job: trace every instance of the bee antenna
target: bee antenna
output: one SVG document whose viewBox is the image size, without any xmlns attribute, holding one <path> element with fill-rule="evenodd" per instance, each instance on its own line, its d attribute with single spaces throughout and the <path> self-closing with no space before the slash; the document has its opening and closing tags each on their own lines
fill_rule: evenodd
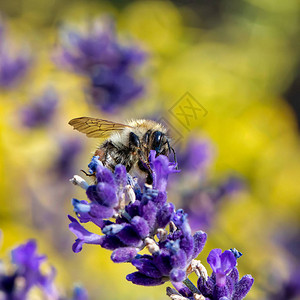
<svg viewBox="0 0 300 300">
<path fill-rule="evenodd" d="M 167 141 L 167 143 L 169 151 L 170 153 L 172 150 L 173 153 L 174 161 L 176 165 L 176 169 L 178 169 L 178 167 L 176 153 L 173 147 L 171 147 L 169 141 Z"/>
<path fill-rule="evenodd" d="M 174 149 L 175 148 L 170 147 L 173 153 L 174 159 L 174 161 L 176 165 L 176 169 L 178 169 L 178 166 L 176 153 Z"/>
</svg>

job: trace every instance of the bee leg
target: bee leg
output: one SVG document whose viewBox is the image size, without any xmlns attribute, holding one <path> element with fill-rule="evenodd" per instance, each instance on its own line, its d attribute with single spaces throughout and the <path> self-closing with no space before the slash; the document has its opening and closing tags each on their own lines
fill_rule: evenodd
<svg viewBox="0 0 300 300">
<path fill-rule="evenodd" d="M 146 182 L 146 183 L 151 185 L 153 184 L 153 180 L 152 171 L 149 163 L 146 159 L 142 151 L 139 148 L 138 153 L 140 159 L 138 163 L 139 169 L 142 171 L 147 173 Z"/>
<path fill-rule="evenodd" d="M 141 160 L 138 161 L 138 166 L 141 171 L 147 174 L 146 181 L 147 184 L 152 185 L 153 183 L 153 178 L 152 171 L 149 165 L 149 168 L 146 163 Z"/>
<path fill-rule="evenodd" d="M 152 173 L 148 173 L 146 180 L 146 183 L 150 185 L 154 184 L 153 183 L 153 178 Z"/>
<path fill-rule="evenodd" d="M 95 176 L 95 173 L 89 174 L 91 173 L 88 173 L 84 170 L 81 169 L 80 171 L 84 173 L 85 175 L 90 177 L 91 176 Z"/>
<path fill-rule="evenodd" d="M 144 154 L 139 148 L 138 152 L 140 160 L 144 166 L 145 165 L 146 165 L 149 172 L 152 173 L 152 171 L 150 165 L 148 161 L 144 155 Z"/>
</svg>

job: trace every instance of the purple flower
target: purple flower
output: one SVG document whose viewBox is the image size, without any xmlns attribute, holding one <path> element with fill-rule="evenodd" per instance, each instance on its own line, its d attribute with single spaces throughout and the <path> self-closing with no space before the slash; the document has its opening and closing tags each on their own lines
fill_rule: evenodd
<svg viewBox="0 0 300 300">
<path fill-rule="evenodd" d="M 41 271 L 41 264 L 46 260 L 46 256 L 41 256 L 37 254 L 37 250 L 36 241 L 30 240 L 25 244 L 21 245 L 13 250 L 11 251 L 12 259 L 12 263 L 16 266 L 16 270 L 14 274 L 10 275 L 2 275 L 0 287 L 3 292 L 11 295 L 15 299 L 25 299 L 28 292 L 34 286 L 38 286 L 44 293 L 50 297 L 56 296 L 56 291 L 54 286 L 53 281 L 55 275 L 55 271 L 52 267 L 51 273 L 44 275 Z M 23 278 L 24 284 L 21 288 L 17 288 L 14 281 L 18 278 Z"/>
<path fill-rule="evenodd" d="M 300 276 L 299 265 L 297 265 L 294 270 L 290 270 L 289 278 L 281 283 L 278 290 L 274 293 L 269 294 L 270 299 L 275 299 L 275 298 L 279 300 L 291 299 L 295 299 L 299 298 L 300 294 Z"/>
<path fill-rule="evenodd" d="M 27 72 L 30 66 L 31 62 L 31 56 L 26 48 L 21 50 L 16 51 L 15 47 L 9 38 L 8 38 L 6 29 L 0 17 L 0 88 L 7 89 L 13 88 L 16 85 L 23 79 Z"/>
<path fill-rule="evenodd" d="M 88 90 L 88 92 L 91 96 L 92 101 L 95 106 L 105 111 L 109 112 L 113 112 L 119 107 L 120 107 L 141 95 L 143 91 L 143 86 L 137 83 L 133 77 L 127 70 L 125 73 L 123 69 L 119 69 L 115 70 L 108 67 L 97 67 L 95 71 L 91 75 L 92 86 Z"/>
<path fill-rule="evenodd" d="M 60 152 L 58 156 L 55 160 L 53 166 L 53 171 L 60 176 L 65 178 L 69 178 L 73 172 L 75 161 L 79 154 L 82 148 L 82 145 L 80 140 L 76 139 L 65 139 L 67 140 L 62 140 L 59 142 Z"/>
<path fill-rule="evenodd" d="M 89 84 L 86 88 L 87 93 L 91 96 L 92 102 L 95 106 L 108 112 L 112 112 L 125 105 L 142 94 L 143 90 L 143 86 L 134 79 L 135 68 L 145 60 L 145 54 L 135 46 L 127 46 L 121 45 L 117 38 L 113 22 L 110 20 L 102 20 L 96 19 L 88 24 L 86 31 L 80 32 L 74 29 L 66 29 L 62 31 L 61 40 L 61 47 L 59 48 L 55 57 L 57 64 L 71 71 L 81 73 L 89 79 Z"/>
<path fill-rule="evenodd" d="M 91 244 L 101 244 L 103 237 L 100 236 L 96 234 L 92 233 L 87 230 L 82 226 L 80 224 L 76 219 L 70 216 L 68 216 L 71 222 L 69 226 L 70 231 L 74 233 L 77 237 L 76 241 L 73 245 L 73 251 L 76 253 L 81 251 L 82 250 L 82 246 L 84 243 Z"/>
<path fill-rule="evenodd" d="M 135 267 L 136 271 L 126 276 L 127 280 L 137 285 L 154 286 L 163 284 L 170 280 L 176 288 L 175 294 L 189 297 L 195 293 L 200 295 L 200 291 L 208 299 L 242 299 L 248 292 L 253 282 L 252 276 L 246 275 L 239 282 L 236 267 L 236 258 L 241 254 L 236 250 L 223 252 L 219 249 L 213 250 L 207 258 L 214 272 L 209 278 L 206 269 L 196 258 L 201 252 L 206 242 L 207 236 L 205 232 L 199 230 L 193 235 L 188 220 L 188 215 L 181 209 L 175 210 L 175 206 L 167 201 L 167 194 L 166 190 L 169 174 L 178 172 L 174 163 L 170 163 L 167 157 L 162 155 L 156 157 L 155 151 L 151 151 L 149 157 L 150 166 L 153 178 L 153 185 L 145 184 L 141 187 L 138 183 L 140 178 L 134 178 L 126 172 L 125 165 L 116 165 L 114 172 L 103 166 L 98 157 L 94 157 L 89 165 L 89 173 L 95 177 L 95 184 L 89 185 L 80 177 L 75 175 L 71 182 L 84 188 L 90 201 L 72 199 L 73 206 L 79 220 L 69 216 L 71 221 L 70 230 L 78 237 L 72 247 L 74 252 L 80 252 L 84 243 L 101 245 L 101 247 L 112 251 L 111 259 L 116 263 L 129 262 Z M 101 229 L 102 235 L 95 234 L 85 229 L 80 223 L 92 222 Z M 188 277 L 193 271 L 199 276 L 198 289 L 189 281 Z M 150 254 L 139 253 L 146 248 Z"/>
<path fill-rule="evenodd" d="M 35 98 L 28 106 L 24 107 L 21 111 L 21 119 L 24 126 L 30 128 L 35 128 L 49 124 L 53 118 L 55 113 L 58 101 L 58 97 L 57 93 L 54 89 L 50 87 L 44 90 L 43 94 Z"/>
<path fill-rule="evenodd" d="M 151 151 L 149 159 L 153 174 L 153 186 L 145 185 L 143 189 L 141 187 L 137 188 L 135 181 L 126 171 L 125 166 L 121 165 L 116 165 L 114 173 L 103 166 L 98 157 L 94 157 L 89 165 L 90 173 L 96 175 L 96 184 L 86 187 L 86 192 L 90 202 L 73 199 L 74 209 L 81 223 L 92 222 L 101 228 L 103 235 L 99 236 L 84 229 L 76 219 L 69 217 L 71 221 L 70 229 L 78 237 L 73 246 L 73 252 L 81 251 L 83 243 L 97 244 L 106 249 L 113 250 L 111 258 L 114 262 L 131 262 L 139 271 L 128 275 L 127 279 L 136 284 L 149 285 L 156 285 L 161 284 L 168 280 L 179 282 L 186 278 L 186 270 L 193 259 L 197 257 L 203 248 L 206 240 L 206 234 L 201 231 L 192 236 L 186 215 L 181 209 L 176 212 L 173 203 L 167 203 L 166 185 L 169 174 L 177 172 L 175 165 L 169 162 L 168 157 L 161 155 L 155 158 L 155 151 Z M 171 222 L 175 225 L 174 230 L 168 234 L 165 229 Z M 147 247 L 152 255 L 142 255 L 137 253 Z M 154 236 L 159 237 L 159 242 L 155 241 Z M 107 219 L 115 217 L 115 222 Z M 85 188 L 85 184 L 79 183 Z"/>
<path fill-rule="evenodd" d="M 213 271 L 216 275 L 216 281 L 217 285 L 221 287 L 225 285 L 226 283 L 226 277 L 232 270 L 236 265 L 237 263 L 235 255 L 229 250 L 227 250 L 222 253 L 222 249 L 213 249 L 210 253 L 207 259 L 207 261 L 210 265 Z"/>
<path fill-rule="evenodd" d="M 46 274 L 42 271 L 42 264 L 46 261 L 46 257 L 42 256 L 37 253 L 37 246 L 35 240 L 29 240 L 27 243 L 23 244 L 12 250 L 11 254 L 14 267 L 13 272 L 7 273 L 2 270 L 0 272 L 0 295 L 5 297 L 3 299 L 21 300 L 28 299 L 28 295 L 32 288 L 36 287 L 40 289 L 42 294 L 43 299 L 63 299 L 58 293 L 54 283 L 54 279 L 56 274 L 55 270 L 52 266 L 50 273 Z M 86 291 L 80 287 L 75 287 L 72 300 L 87 300 L 88 298 Z"/>
<path fill-rule="evenodd" d="M 198 288 L 202 294 L 206 299 L 215 300 L 239 300 L 244 299 L 247 294 L 251 288 L 253 284 L 254 280 L 251 275 L 246 275 L 239 279 L 239 272 L 235 266 L 231 271 L 226 277 L 225 285 L 221 286 L 218 285 L 216 279 L 216 275 L 214 272 L 210 278 L 206 281 L 201 280 L 203 279 L 198 279 Z"/>
<path fill-rule="evenodd" d="M 236 258 L 234 254 L 231 250 L 227 250 L 222 253 L 222 249 L 213 249 L 208 256 L 207 260 L 211 267 L 213 271 L 212 275 L 206 280 L 204 280 L 201 278 L 198 279 L 198 288 L 201 293 L 208 299 L 215 300 L 225 299 L 232 300 L 240 300 L 244 298 L 249 291 L 254 282 L 253 278 L 249 275 L 245 275 L 239 281 L 239 275 L 238 271 L 236 267 Z M 239 251 L 234 251 L 237 253 Z"/>
<path fill-rule="evenodd" d="M 10 54 L 8 49 L 0 49 L 0 88 L 8 89 L 12 88 L 20 82 L 25 76 L 29 68 L 31 61 L 28 55 L 24 54 L 20 54 L 13 56 Z"/>
<path fill-rule="evenodd" d="M 75 286 L 74 290 L 73 291 L 73 295 L 72 300 L 88 300 L 89 298 L 87 292 L 83 287 L 79 286 Z"/>
<path fill-rule="evenodd" d="M 243 183 L 241 179 L 237 177 L 233 176 L 229 177 L 223 182 L 215 186 L 211 186 L 211 184 L 206 186 L 201 186 L 193 190 L 185 192 L 182 197 L 182 201 L 184 210 L 188 213 L 191 228 L 195 230 L 198 228 L 209 229 L 211 225 L 220 204 L 224 199 L 243 189 Z"/>
<path fill-rule="evenodd" d="M 25 244 L 21 245 L 13 250 L 12 251 L 11 253 L 12 257 L 12 262 L 17 265 L 24 269 L 30 269 L 35 271 L 39 269 L 41 263 L 45 260 L 45 256 L 40 256 L 36 253 L 37 247 L 36 243 L 34 240 L 30 240 Z"/>
<path fill-rule="evenodd" d="M 153 187 L 159 191 L 161 192 L 165 192 L 166 190 L 168 179 L 169 174 L 176 173 L 180 171 L 176 169 L 177 166 L 173 163 L 169 162 L 169 160 L 166 156 L 162 155 L 160 155 L 156 157 L 156 151 L 151 149 L 149 158 L 150 164 L 150 166 L 153 171 Z"/>
<path fill-rule="evenodd" d="M 188 142 L 184 151 L 177 152 L 177 159 L 181 170 L 185 171 L 192 172 L 196 171 L 200 169 L 204 169 L 211 160 L 212 156 L 212 151 L 210 143 L 204 140 L 201 140 L 197 138 L 191 138 Z"/>
<path fill-rule="evenodd" d="M 154 252 L 152 256 L 146 255 L 138 257 L 131 261 L 131 262 L 139 271 L 126 276 L 127 280 L 131 281 L 135 284 L 142 285 L 159 285 L 169 280 L 173 282 L 180 282 L 186 279 L 186 271 L 192 260 L 197 257 L 202 250 L 205 244 L 207 236 L 204 232 L 198 232 L 193 236 L 187 232 L 182 231 L 182 227 L 179 227 L 175 232 L 168 235 L 166 239 L 158 244 L 159 248 L 158 252 Z M 189 225 L 186 224 L 181 224 L 185 227 Z"/>
</svg>

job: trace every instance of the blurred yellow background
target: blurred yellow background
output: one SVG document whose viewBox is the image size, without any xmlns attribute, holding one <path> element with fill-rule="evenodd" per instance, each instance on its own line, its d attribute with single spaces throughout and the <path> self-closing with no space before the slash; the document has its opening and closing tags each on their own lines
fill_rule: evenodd
<svg viewBox="0 0 300 300">
<path fill-rule="evenodd" d="M 64 290 L 70 289 L 73 282 L 80 282 L 88 291 L 92 299 L 167 299 L 164 286 L 147 288 L 133 285 L 124 278 L 134 268 L 128 264 L 114 264 L 110 259 L 110 252 L 97 246 L 86 246 L 78 255 L 72 252 L 71 247 L 74 237 L 68 230 L 67 214 L 72 212 L 71 197 L 85 199 L 84 194 L 70 184 L 67 177 L 62 177 L 53 170 L 54 159 L 59 153 L 60 142 L 78 138 L 83 148 L 74 163 L 74 173 L 86 167 L 97 142 L 72 131 L 67 123 L 71 118 L 86 115 L 122 122 L 127 119 L 156 116 L 166 118 L 182 135 L 184 144 L 192 132 L 210 139 L 216 150 L 216 159 L 209 169 L 209 178 L 219 178 L 231 171 L 239 174 L 246 182 L 247 188 L 231 201 L 224 202 L 219 208 L 212 226 L 208 231 L 208 243 L 199 258 L 207 267 L 206 256 L 212 248 L 228 249 L 235 247 L 245 255 L 239 260 L 240 275 L 251 274 L 256 282 L 246 299 L 271 299 L 269 295 L 289 276 L 289 264 L 299 263 L 298 258 L 288 251 L 279 238 L 288 236 L 295 240 L 300 233 L 300 174 L 299 137 L 296 114 L 284 98 L 299 71 L 299 0 L 282 1 L 260 0 L 228 1 L 94 1 L 64 0 L 58 1 L 16 0 L 0 2 L 0 11 L 12 45 L 22 51 L 30 51 L 32 58 L 31 67 L 23 80 L 12 89 L 0 88 L 0 166 L 1 170 L 0 191 L 1 195 L 0 227 L 3 234 L 1 252 L 3 258 L 12 246 L 34 237 L 39 243 L 40 253 L 45 253 L 58 272 L 57 283 Z M 139 75 L 146 87 L 144 95 L 132 102 L 117 113 L 109 114 L 90 106 L 83 91 L 86 82 L 83 76 L 60 69 L 53 61 L 54 48 L 59 42 L 59 31 L 64 24 L 79 26 L 91 18 L 111 15 L 115 19 L 117 31 L 121 38 L 137 42 L 148 55 Z M 51 84 L 59 94 L 58 109 L 50 126 L 31 129 L 25 128 L 20 122 L 19 111 Z M 193 121 L 187 130 L 170 112 L 170 108 L 187 92 L 207 110 L 207 114 Z"/>
</svg>

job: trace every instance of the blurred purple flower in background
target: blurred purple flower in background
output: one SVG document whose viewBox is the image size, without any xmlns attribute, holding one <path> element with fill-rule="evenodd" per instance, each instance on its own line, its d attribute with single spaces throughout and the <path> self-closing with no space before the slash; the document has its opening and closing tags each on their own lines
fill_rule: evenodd
<svg viewBox="0 0 300 300">
<path fill-rule="evenodd" d="M 141 95 L 143 90 L 143 85 L 137 82 L 134 78 L 134 74 L 138 66 L 142 64 L 145 59 L 145 54 L 135 46 L 129 46 L 121 45 L 117 37 L 112 19 L 96 19 L 88 24 L 86 31 L 81 32 L 75 29 L 64 28 L 61 32 L 61 45 L 57 50 L 54 59 L 59 66 L 78 73 L 82 74 L 88 78 L 90 84 L 86 87 L 87 93 L 91 96 L 92 102 L 98 108 L 110 113 L 126 105 L 134 99 Z"/>
<path fill-rule="evenodd" d="M 16 267 L 14 274 L 0 274 L 0 291 L 7 295 L 8 299 L 26 299 L 26 297 L 32 287 L 37 286 L 43 291 L 43 293 L 49 297 L 57 298 L 57 292 L 54 285 L 53 280 L 55 276 L 55 271 L 52 267 L 50 274 L 44 275 L 41 270 L 41 264 L 46 261 L 46 256 L 41 256 L 37 254 L 37 246 L 35 241 L 30 240 L 25 244 L 21 245 L 13 250 L 11 251 L 12 258 L 12 262 Z"/>
<path fill-rule="evenodd" d="M 81 151 L 83 146 L 81 140 L 76 138 L 70 138 L 63 140 L 59 141 L 59 152 L 58 156 L 54 159 L 53 166 L 53 170 L 56 174 L 62 178 L 68 178 L 73 174 L 74 170 L 75 162 L 78 156 Z"/>
<path fill-rule="evenodd" d="M 16 86 L 25 76 L 32 62 L 32 58 L 29 51 L 27 45 L 23 45 L 22 48 L 17 49 L 9 36 L 3 20 L 0 14 L 0 89 L 10 89 Z"/>
<path fill-rule="evenodd" d="M 21 120 L 23 125 L 28 128 L 36 128 L 48 125 L 52 120 L 56 111 L 57 106 L 58 102 L 58 95 L 55 89 L 51 87 L 47 87 L 42 93 L 42 94 L 36 97 L 26 106 L 22 108 L 20 112 L 21 116 Z"/>
<path fill-rule="evenodd" d="M 189 216 L 189 223 L 193 231 L 201 228 L 207 231 L 211 226 L 219 206 L 224 202 L 222 201 L 228 199 L 236 193 L 244 189 L 244 182 L 239 176 L 228 176 L 221 182 L 210 182 L 209 175 L 209 167 L 213 162 L 214 152 L 214 148 L 212 144 L 209 140 L 193 136 L 191 136 L 188 141 L 184 149 L 176 153 L 178 163 L 180 170 L 186 175 L 183 177 L 173 177 L 171 182 L 172 186 L 172 190 L 176 195 L 178 197 L 182 207 Z"/>
<path fill-rule="evenodd" d="M 188 214 L 191 228 L 195 230 L 200 227 L 206 230 L 210 228 L 216 214 L 218 210 L 218 206 L 222 204 L 222 201 L 236 193 L 244 189 L 244 183 L 240 178 L 232 176 L 227 178 L 224 183 L 220 183 L 214 186 L 208 183 L 203 186 L 199 182 L 199 187 L 193 190 L 184 192 L 182 195 L 182 203 L 183 207 Z"/>
<path fill-rule="evenodd" d="M 281 284 L 276 292 L 272 293 L 269 294 L 269 298 L 267 299 L 286 300 L 300 299 L 300 272 L 299 265 L 297 269 L 297 267 L 292 271 L 290 273 L 287 279 L 281 283 Z"/>
<path fill-rule="evenodd" d="M 74 290 L 73 291 L 73 295 L 72 300 L 87 300 L 89 299 L 87 291 L 82 287 L 80 286 L 75 286 Z"/>
<path fill-rule="evenodd" d="M 282 254 L 282 258 L 285 268 L 285 270 L 281 272 L 271 267 L 268 274 L 271 279 L 273 283 L 272 285 L 274 288 L 268 292 L 266 299 L 291 300 L 300 299 L 300 251 L 299 253 L 300 245 L 300 234 L 299 225 L 296 223 L 285 223 L 284 225 L 280 224 L 274 234 L 273 241 Z"/>
<path fill-rule="evenodd" d="M 46 256 L 40 256 L 37 252 L 37 246 L 35 240 L 29 240 L 28 242 L 19 246 L 11 251 L 12 261 L 14 269 L 12 273 L 7 273 L 3 270 L 0 271 L 0 298 L 7 300 L 23 300 L 27 299 L 30 292 L 33 287 L 37 287 L 43 292 L 43 299 L 52 299 L 54 300 L 65 299 L 58 294 L 57 289 L 54 283 L 54 279 L 56 274 L 55 270 L 52 266 L 51 271 L 45 275 L 42 271 L 42 264 L 46 262 Z M 86 291 L 80 287 L 75 287 L 72 300 L 86 300 L 88 299 Z"/>
<path fill-rule="evenodd" d="M 192 172 L 202 170 L 210 164 L 213 156 L 212 146 L 210 142 L 206 140 L 194 137 L 190 137 L 184 150 L 178 151 L 176 152 L 178 164 L 180 169 L 185 172 Z"/>
</svg>

